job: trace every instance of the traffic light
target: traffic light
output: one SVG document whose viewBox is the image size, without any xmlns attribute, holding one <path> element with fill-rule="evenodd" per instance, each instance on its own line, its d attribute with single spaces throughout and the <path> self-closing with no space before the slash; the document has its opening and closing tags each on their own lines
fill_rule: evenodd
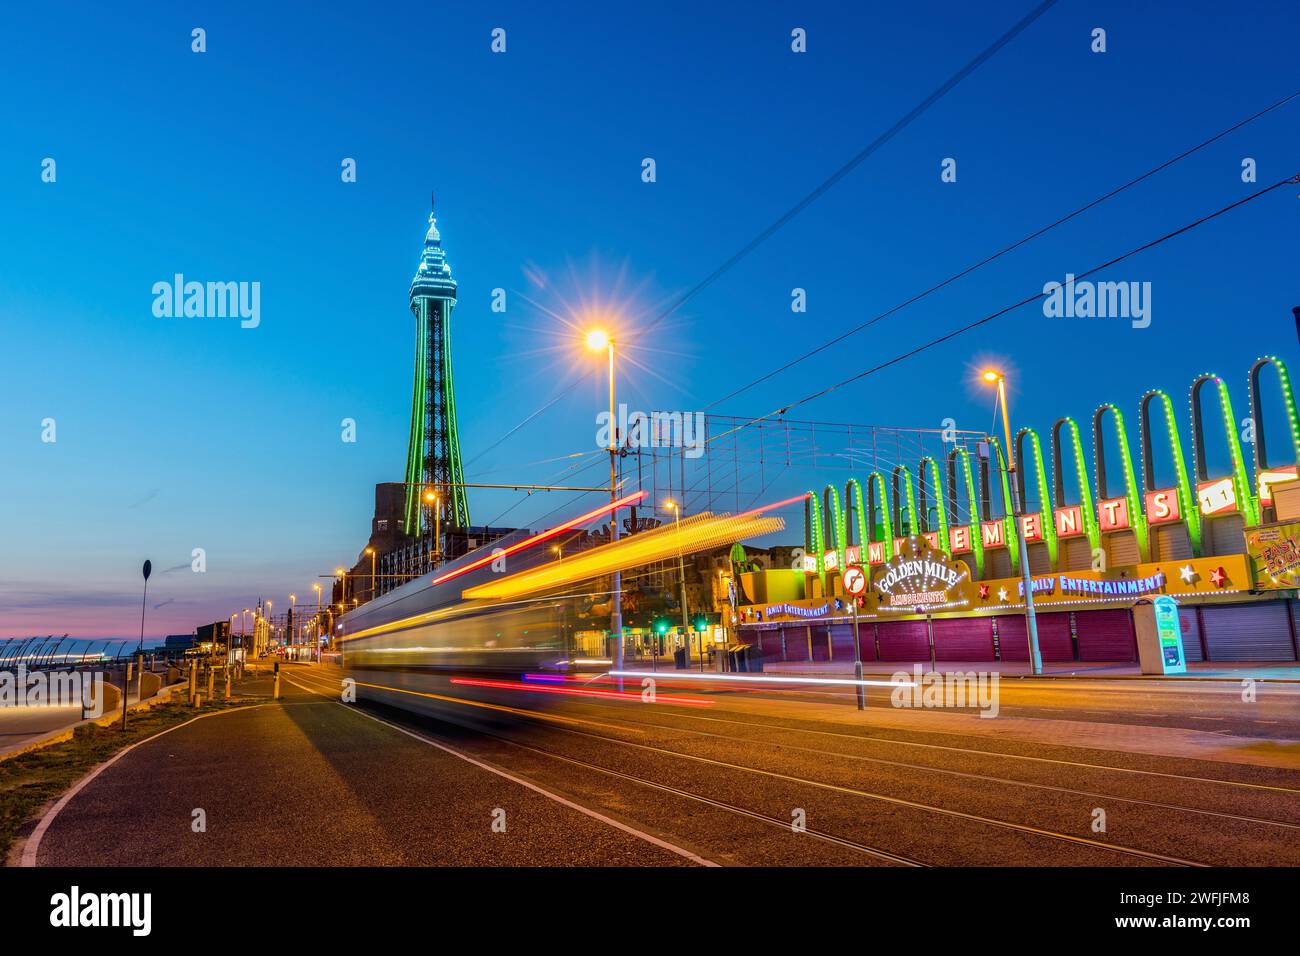
<svg viewBox="0 0 1300 956">
<path fill-rule="evenodd" d="M 703 616 L 698 616 L 694 621 L 694 628 L 696 632 L 702 633 L 707 630 L 707 619 Z"/>
<path fill-rule="evenodd" d="M 662 618 L 656 620 L 654 624 L 655 633 L 661 636 L 667 634 L 669 627 L 667 620 Z"/>
</svg>

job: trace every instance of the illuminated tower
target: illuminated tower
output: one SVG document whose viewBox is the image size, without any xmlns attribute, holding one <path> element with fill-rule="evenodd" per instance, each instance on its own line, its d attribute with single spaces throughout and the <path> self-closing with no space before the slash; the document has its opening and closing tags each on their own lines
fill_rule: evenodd
<svg viewBox="0 0 1300 956">
<path fill-rule="evenodd" d="M 431 211 L 421 262 L 410 289 L 410 308 L 416 319 L 416 340 L 411 422 L 406 470 L 405 531 L 414 536 L 434 524 L 434 508 L 443 527 L 468 527 L 470 522 L 462 468 L 452 374 L 451 315 L 456 299 L 457 286 L 447 265 L 435 217 Z M 424 496 L 430 489 L 438 495 L 436 504 L 430 504 Z"/>
</svg>

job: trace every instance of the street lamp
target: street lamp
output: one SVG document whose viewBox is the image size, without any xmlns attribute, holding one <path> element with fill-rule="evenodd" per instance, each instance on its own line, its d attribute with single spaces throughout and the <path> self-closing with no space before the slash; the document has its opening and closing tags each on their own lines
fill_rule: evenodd
<svg viewBox="0 0 1300 956">
<path fill-rule="evenodd" d="M 675 518 L 675 529 L 678 535 L 678 555 L 680 586 L 680 599 L 683 628 L 683 636 L 687 655 L 686 664 L 689 670 L 690 633 L 684 565 L 684 561 L 680 545 L 680 505 L 672 500 L 666 500 L 665 506 L 673 511 Z M 704 654 L 703 637 L 700 641 L 701 670 L 704 666 Z"/>
<path fill-rule="evenodd" d="M 434 557 L 436 562 L 441 554 L 440 527 L 440 497 L 436 490 L 430 489 L 425 492 L 424 499 L 431 504 L 434 512 L 435 526 Z"/>
<path fill-rule="evenodd" d="M 618 441 L 615 412 L 615 341 L 601 329 L 592 329 L 586 336 L 586 347 L 593 351 L 607 350 L 609 395 L 609 431 L 610 497 L 611 502 L 617 501 L 617 457 Z M 621 672 L 624 666 L 624 657 L 621 606 L 621 571 L 613 571 L 610 632 L 614 643 L 613 652 L 614 671 Z M 619 535 L 616 509 L 612 509 L 610 520 L 611 533 L 610 538 L 611 544 L 617 542 Z M 622 677 L 618 681 L 618 690 L 622 690 Z"/>
<path fill-rule="evenodd" d="M 1016 532 L 1024 594 L 1026 622 L 1032 673 L 1037 676 L 1043 672 L 1037 629 L 1028 554 L 1021 512 L 1021 504 L 1012 451 L 1006 390 L 1006 378 L 1000 371 L 989 369 L 982 373 L 983 380 L 997 386 L 997 398 L 1001 405 L 1005 439 L 1004 466 L 1012 497 L 1012 516 Z"/>
<path fill-rule="evenodd" d="M 288 636 L 288 643 L 292 645 L 297 643 L 297 623 L 294 611 L 296 610 L 296 594 L 289 594 L 291 602 L 291 608 L 290 615 L 292 626 L 291 632 Z"/>
<path fill-rule="evenodd" d="M 370 555 L 372 560 L 371 591 L 370 590 L 369 600 L 374 600 L 375 596 L 376 574 L 376 553 L 375 549 L 371 547 L 366 547 L 363 552 Z"/>
<path fill-rule="evenodd" d="M 556 556 L 557 563 L 562 560 L 562 549 L 560 545 L 554 545 L 551 549 Z"/>
<path fill-rule="evenodd" d="M 319 582 L 313 582 L 312 586 L 315 592 L 316 603 L 315 626 L 313 634 L 313 642 L 318 653 L 319 647 L 319 632 L 321 608 L 320 602 L 321 594 L 321 586 Z M 311 654 L 313 658 L 317 658 L 317 653 Z"/>
</svg>

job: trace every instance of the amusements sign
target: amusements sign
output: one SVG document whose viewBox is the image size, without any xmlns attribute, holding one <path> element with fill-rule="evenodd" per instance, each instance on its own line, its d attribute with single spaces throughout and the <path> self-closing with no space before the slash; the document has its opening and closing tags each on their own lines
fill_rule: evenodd
<svg viewBox="0 0 1300 956">
<path fill-rule="evenodd" d="M 1300 524 L 1290 523 L 1248 529 L 1245 533 L 1247 552 L 1255 566 L 1255 586 L 1262 589 L 1288 589 L 1300 587 Z"/>
<path fill-rule="evenodd" d="M 910 537 L 905 540 L 898 552 L 892 559 L 872 570 L 872 590 L 881 612 L 910 613 L 927 613 L 966 607 L 970 598 L 970 575 L 968 566 L 963 561 L 951 558 L 941 550 L 934 548 L 922 537 Z"/>
</svg>

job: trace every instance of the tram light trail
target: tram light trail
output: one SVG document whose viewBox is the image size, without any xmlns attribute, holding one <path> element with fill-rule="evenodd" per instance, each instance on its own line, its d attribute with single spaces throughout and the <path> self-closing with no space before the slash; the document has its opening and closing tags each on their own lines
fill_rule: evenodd
<svg viewBox="0 0 1300 956">
<path fill-rule="evenodd" d="M 782 518 L 773 517 L 716 515 L 702 513 L 680 520 L 680 528 L 675 524 L 637 534 L 566 560 L 529 569 L 499 580 L 477 585 L 461 593 L 464 600 L 507 600 L 540 593 L 623 570 L 779 531 L 786 526 Z"/>
<path fill-rule="evenodd" d="M 454 678 L 449 682 L 456 685 L 461 685 L 525 691 L 533 693 L 546 693 L 573 696 L 628 700 L 639 702 L 646 702 L 640 692 L 603 691 L 585 688 L 564 688 L 540 685 L 536 683 L 460 678 Z M 688 706 L 707 707 L 713 706 L 714 701 L 695 698 L 668 696 L 656 694 L 652 701 L 656 703 L 670 703 Z"/>
<path fill-rule="evenodd" d="M 533 546 L 567 531 L 586 524 L 603 514 L 640 501 L 648 494 L 642 490 L 601 506 L 555 527 L 529 537 L 497 552 L 490 553 L 474 561 L 432 579 L 431 584 L 436 585 L 455 578 L 504 557 Z"/>
</svg>

